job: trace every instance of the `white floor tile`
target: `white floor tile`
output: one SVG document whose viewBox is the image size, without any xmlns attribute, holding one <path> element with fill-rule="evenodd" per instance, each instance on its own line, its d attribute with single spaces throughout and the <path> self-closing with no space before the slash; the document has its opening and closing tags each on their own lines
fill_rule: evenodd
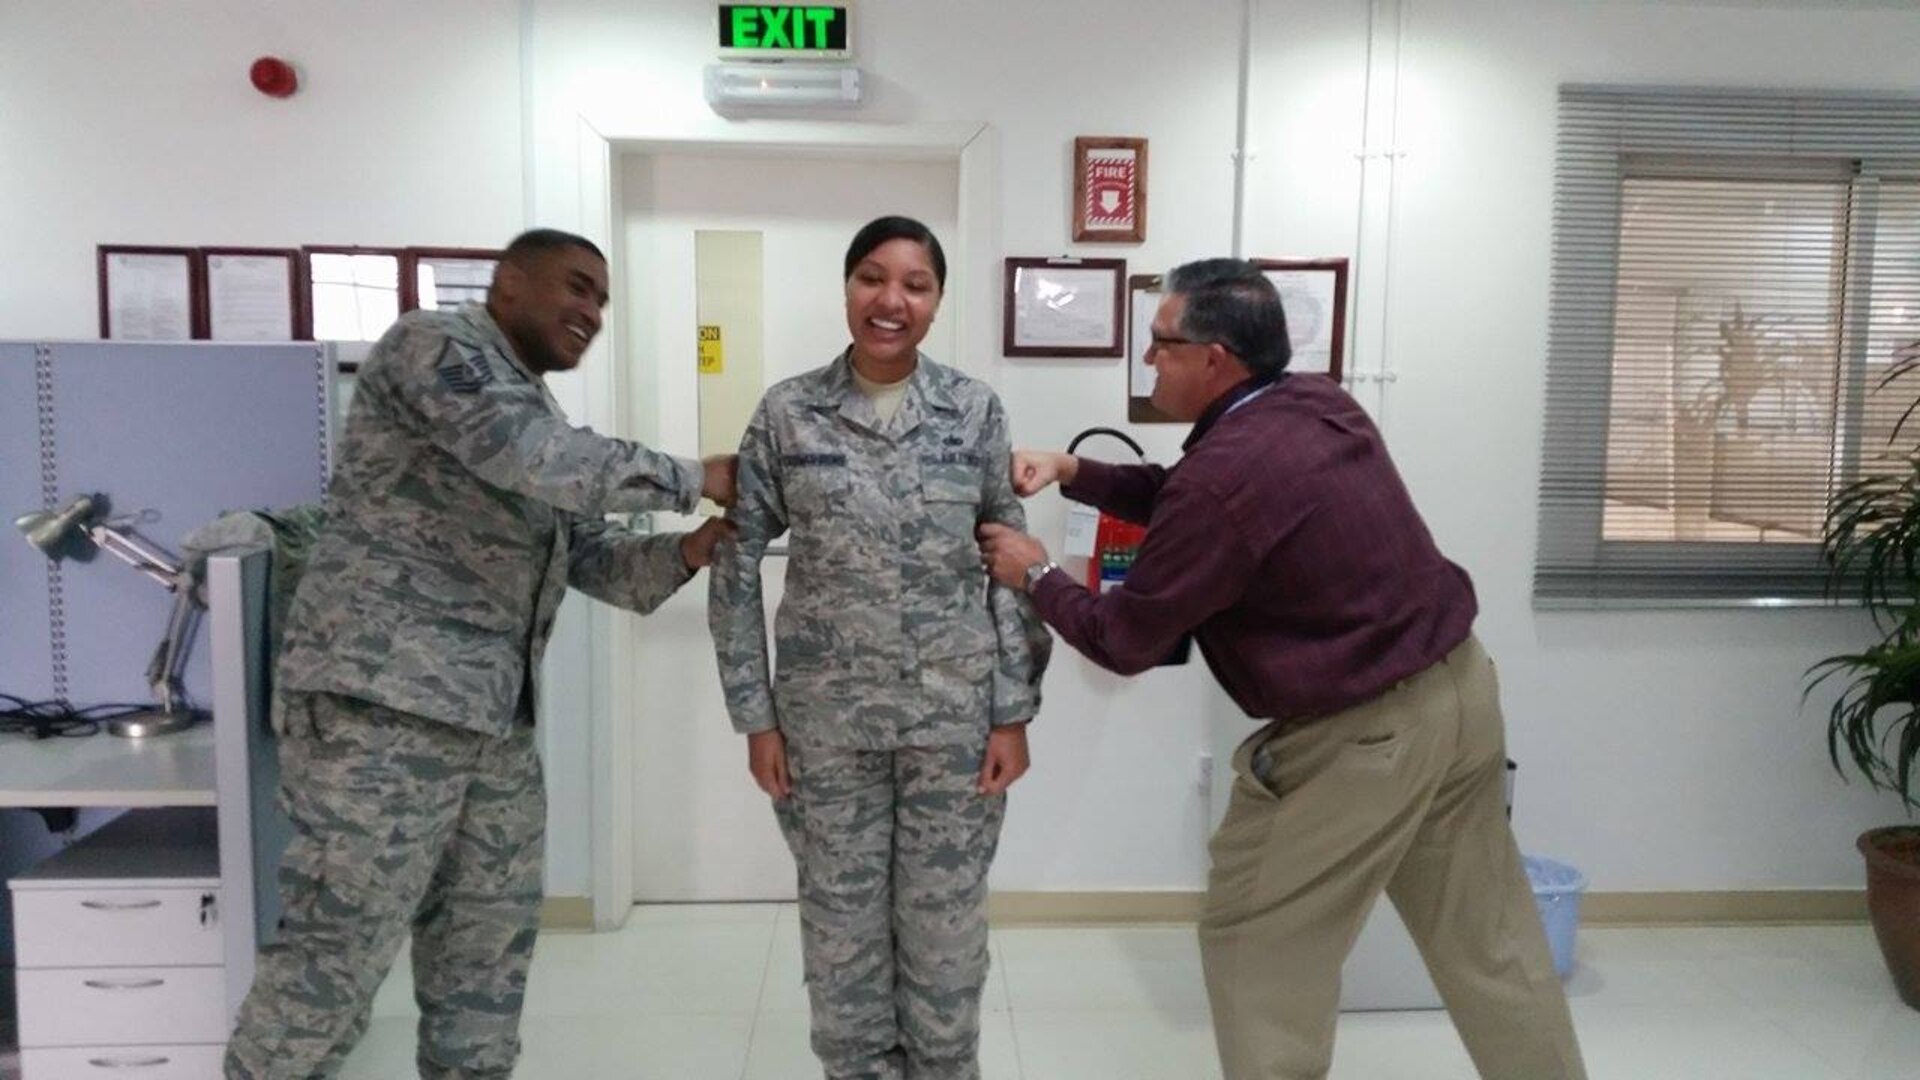
<svg viewBox="0 0 1920 1080">
<path fill-rule="evenodd" d="M 1009 1003 L 1013 1011 L 1038 1010 L 1141 1012 L 1183 1017 L 1206 1016 L 1207 1006 L 1195 931 L 1190 927 L 1145 928 L 1013 928 L 996 932 Z"/>
<path fill-rule="evenodd" d="M 1920 1077 L 1920 1015 L 1898 1001 L 1865 926 L 1584 931 L 1570 997 L 1592 1080 L 1915 1080 Z M 624 930 L 609 934 L 548 933 L 538 945 L 522 1033 L 525 1049 L 519 1080 L 816 1080 L 820 1073 L 808 1044 L 808 1012 L 800 972 L 797 916 L 792 905 L 660 905 L 639 909 Z M 1217 1080 L 1219 1073 L 1192 928 L 1013 929 L 993 932 L 994 967 L 983 1002 L 982 1067 L 987 1080 Z M 1331 1080 L 1472 1080 L 1474 1072 L 1444 1012 L 1346 1014 L 1340 1020 Z M 396 1080 L 413 1075 L 415 1015 L 405 955 L 376 996 L 371 1030 L 349 1061 L 342 1080 Z"/>
<path fill-rule="evenodd" d="M 1379 1012 L 1344 1014 L 1339 1021 L 1330 1080 L 1476 1080 L 1477 1073 L 1445 1011 L 1428 1010 L 1402 1013 Z"/>
<path fill-rule="evenodd" d="M 1576 1028 L 1590 1074 L 1596 1080 L 1845 1080 L 1845 1074 L 1821 1059 L 1811 1049 L 1736 999 L 1714 1005 L 1672 1006 L 1616 1005 L 1603 1002 L 1576 1003 L 1574 1010 Z"/>
<path fill-rule="evenodd" d="M 1204 1014 L 1175 1016 L 1158 1012 L 1117 1010 L 1069 1011 L 1025 1009 L 1018 1005 L 1018 989 L 1011 1018 L 1023 1076 L 1029 1080 L 1217 1080 L 1221 1075 L 1210 1025 Z"/>
<path fill-rule="evenodd" d="M 773 912 L 762 918 L 716 921 L 698 918 L 684 921 L 635 920 L 618 932 L 603 934 L 548 934 L 542 936 L 529 977 L 526 1011 L 528 1016 L 599 1016 L 644 1013 L 751 1013 L 756 1009 L 769 960 L 773 931 Z"/>
</svg>

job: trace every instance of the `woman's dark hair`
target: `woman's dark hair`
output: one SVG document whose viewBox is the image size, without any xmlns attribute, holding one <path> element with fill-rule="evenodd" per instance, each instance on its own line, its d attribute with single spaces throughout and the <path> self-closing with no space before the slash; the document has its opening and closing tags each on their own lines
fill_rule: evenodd
<svg viewBox="0 0 1920 1080">
<path fill-rule="evenodd" d="M 869 222 L 856 233 L 846 253 L 843 270 L 843 280 L 850 279 L 859 263 L 880 246 L 892 240 L 905 239 L 919 244 L 926 249 L 930 257 L 938 284 L 943 292 L 947 271 L 944 253 L 940 243 L 929 228 L 917 220 L 902 216 L 884 216 Z"/>
</svg>

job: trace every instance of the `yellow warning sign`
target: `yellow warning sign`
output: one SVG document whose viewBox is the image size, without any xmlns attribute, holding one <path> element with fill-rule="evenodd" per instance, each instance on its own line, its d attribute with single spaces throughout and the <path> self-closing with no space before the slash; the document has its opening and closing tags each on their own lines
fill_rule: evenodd
<svg viewBox="0 0 1920 1080">
<path fill-rule="evenodd" d="M 724 372 L 724 360 L 721 328 L 717 325 L 700 325 L 698 329 L 699 340 L 698 349 L 698 370 L 700 374 L 719 374 Z"/>
</svg>

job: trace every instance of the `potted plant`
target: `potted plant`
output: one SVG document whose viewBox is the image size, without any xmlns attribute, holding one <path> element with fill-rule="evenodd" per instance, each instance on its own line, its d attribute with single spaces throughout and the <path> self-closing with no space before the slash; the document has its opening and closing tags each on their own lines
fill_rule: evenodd
<svg viewBox="0 0 1920 1080">
<path fill-rule="evenodd" d="M 1915 782 L 1916 759 L 1920 759 L 1920 446 L 1910 446 L 1881 458 L 1892 465 L 1845 486 L 1832 501 L 1822 532 L 1822 553 L 1831 570 L 1830 590 L 1855 589 L 1882 639 L 1862 651 L 1824 658 L 1808 670 L 1807 695 L 1829 679 L 1845 680 L 1842 691 L 1828 712 L 1828 745 L 1834 767 L 1844 775 L 1849 765 L 1874 788 L 1896 794 L 1909 814 L 1920 804 Z M 1920 1011 L 1920 826 L 1910 824 L 1868 830 L 1857 844 L 1867 862 L 1868 908 L 1882 952 L 1903 1001 Z M 1907 345 L 1879 385 L 1880 389 L 1920 368 L 1920 344 Z M 1894 441 L 1920 404 L 1916 399 L 1893 428 Z"/>
</svg>

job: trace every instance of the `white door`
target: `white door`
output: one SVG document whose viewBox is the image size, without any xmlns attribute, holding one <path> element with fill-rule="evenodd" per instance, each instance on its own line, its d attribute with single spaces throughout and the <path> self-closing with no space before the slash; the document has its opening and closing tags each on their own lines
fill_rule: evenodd
<svg viewBox="0 0 1920 1080">
<path fill-rule="evenodd" d="M 889 158 L 872 151 L 833 157 L 820 152 L 754 153 L 743 152 L 632 153 L 617 164 L 624 230 L 630 412 L 639 437 L 676 452 L 733 450 L 751 403 L 767 385 L 828 363 L 847 343 L 842 290 L 844 252 L 856 229 L 879 214 L 905 214 L 927 222 L 955 259 L 959 174 L 957 159 Z M 634 895 L 640 902 L 790 899 L 794 894 L 793 866 L 768 804 L 747 773 L 744 739 L 730 731 L 706 623 L 705 575 L 633 626 L 636 694 L 631 708 L 634 736 Z M 938 361 L 967 365 L 951 354 L 958 317 L 951 278 L 946 302 L 922 350 Z M 721 373 L 698 374 L 700 325 L 725 321 Z M 774 554 L 763 565 L 768 620 L 782 597 L 785 557 Z M 743 400 L 739 409 L 715 409 L 720 398 Z M 742 372 L 757 375 L 759 386 L 738 384 Z M 759 325 L 751 324 L 757 285 Z M 716 268 L 716 252 L 732 262 Z"/>
</svg>

